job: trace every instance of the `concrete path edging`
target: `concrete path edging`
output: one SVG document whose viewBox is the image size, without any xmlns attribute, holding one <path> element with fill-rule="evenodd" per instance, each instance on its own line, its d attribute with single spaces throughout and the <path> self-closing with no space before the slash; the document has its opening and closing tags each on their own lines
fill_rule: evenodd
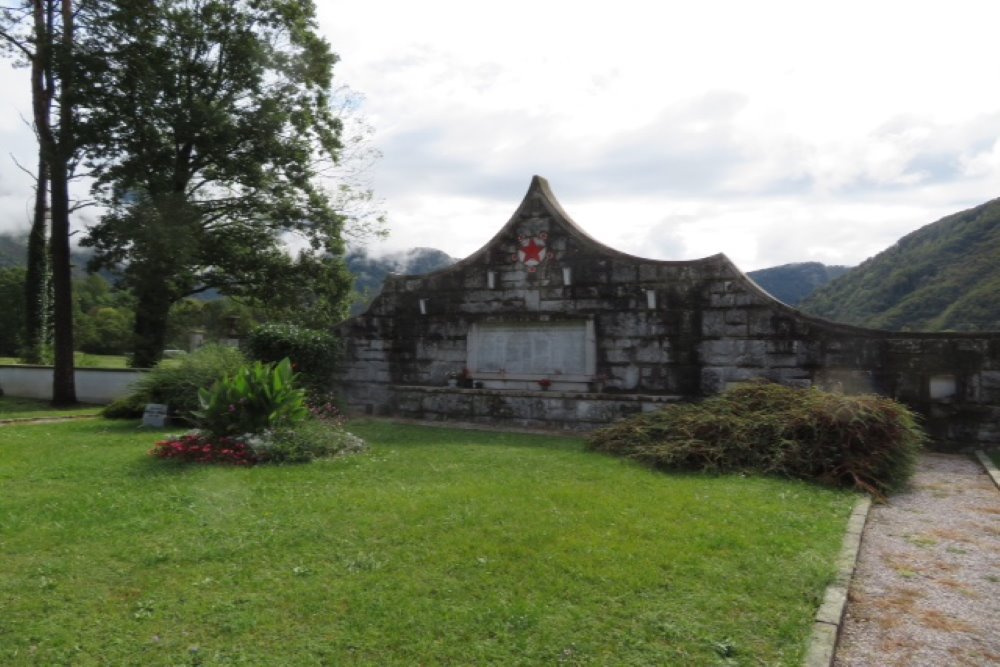
<svg viewBox="0 0 1000 667">
<path fill-rule="evenodd" d="M 997 488 L 1000 489 L 1000 471 L 989 456 L 982 450 L 976 450 L 975 455 L 984 467 Z"/>
<path fill-rule="evenodd" d="M 848 591 L 858 558 L 863 533 L 872 501 L 870 496 L 865 495 L 856 502 L 849 519 L 840 552 L 837 558 L 837 572 L 835 580 L 827 587 L 822 604 L 816 614 L 806 656 L 802 667 L 829 667 L 832 663 L 847 601 Z"/>
</svg>

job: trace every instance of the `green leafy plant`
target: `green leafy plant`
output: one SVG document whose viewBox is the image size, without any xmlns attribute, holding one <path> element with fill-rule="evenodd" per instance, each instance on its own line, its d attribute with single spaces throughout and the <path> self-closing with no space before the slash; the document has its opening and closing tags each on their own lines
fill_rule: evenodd
<svg viewBox="0 0 1000 667">
<path fill-rule="evenodd" d="M 592 433 L 587 442 L 592 449 L 618 454 L 659 468 L 716 472 L 753 472 L 816 480 L 830 485 L 850 486 L 882 496 L 901 488 L 911 476 L 917 453 L 927 439 L 910 409 L 890 399 L 874 395 L 848 396 L 811 389 L 796 389 L 760 382 L 745 384 L 700 403 L 672 406 L 658 412 L 640 415 Z"/>
<path fill-rule="evenodd" d="M 296 375 L 292 369 L 291 362 L 286 358 L 276 364 L 264 364 L 259 361 L 241 368 L 235 373 L 215 382 L 210 389 L 201 389 L 198 393 L 201 409 L 192 413 L 197 427 L 214 437 L 259 433 L 269 428 L 291 426 L 305 419 L 309 414 L 305 401 L 305 392 L 295 386 Z"/>
</svg>

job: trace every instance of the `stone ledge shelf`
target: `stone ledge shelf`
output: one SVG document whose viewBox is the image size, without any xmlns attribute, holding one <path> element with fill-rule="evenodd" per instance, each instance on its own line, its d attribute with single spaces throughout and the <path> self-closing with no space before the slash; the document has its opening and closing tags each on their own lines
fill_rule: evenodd
<svg viewBox="0 0 1000 667">
<path fill-rule="evenodd" d="M 598 393 L 587 393 L 550 390 L 500 390 L 431 386 L 389 385 L 393 413 L 402 417 L 430 421 L 445 421 L 449 420 L 537 427 L 558 428 L 565 430 L 591 430 L 623 417 L 643 412 L 655 411 L 669 404 L 683 401 L 682 397 L 673 395 Z"/>
</svg>

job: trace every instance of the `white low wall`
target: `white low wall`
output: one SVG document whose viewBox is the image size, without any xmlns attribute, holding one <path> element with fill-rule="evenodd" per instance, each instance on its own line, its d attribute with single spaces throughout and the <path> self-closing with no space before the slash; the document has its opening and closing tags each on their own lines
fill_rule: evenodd
<svg viewBox="0 0 1000 667">
<path fill-rule="evenodd" d="M 99 404 L 106 404 L 126 395 L 130 392 L 131 385 L 146 371 L 137 369 L 121 369 L 79 368 L 75 371 L 75 382 L 77 398 L 80 402 Z M 0 365 L 0 388 L 6 396 L 29 398 L 52 399 L 52 366 Z"/>
</svg>

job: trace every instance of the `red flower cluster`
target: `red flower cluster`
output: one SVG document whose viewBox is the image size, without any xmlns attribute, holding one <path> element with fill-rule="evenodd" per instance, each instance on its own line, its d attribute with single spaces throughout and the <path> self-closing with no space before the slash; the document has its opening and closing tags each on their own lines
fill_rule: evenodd
<svg viewBox="0 0 1000 667">
<path fill-rule="evenodd" d="M 242 441 L 227 437 L 222 437 L 215 441 L 210 440 L 202 435 L 184 435 L 179 438 L 157 442 L 149 454 L 153 457 L 200 463 L 225 463 L 248 466 L 255 464 L 257 460 L 252 449 Z"/>
</svg>

